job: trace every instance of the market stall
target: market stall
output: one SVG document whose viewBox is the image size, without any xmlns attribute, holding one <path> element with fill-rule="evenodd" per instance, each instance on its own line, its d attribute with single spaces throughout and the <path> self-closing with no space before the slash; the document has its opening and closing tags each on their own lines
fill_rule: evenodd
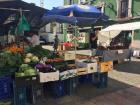
<svg viewBox="0 0 140 105">
<path fill-rule="evenodd" d="M 73 25 L 73 33 L 74 31 L 73 38 L 72 43 L 73 43 L 75 47 L 75 52 L 76 50 L 77 44 L 77 40 L 79 40 L 78 37 L 79 37 L 78 32 L 77 33 L 78 28 L 77 26 L 81 27 L 90 26 L 94 25 L 97 21 L 107 21 L 108 17 L 105 15 L 99 10 L 95 7 L 94 6 L 86 5 L 81 5 L 73 4 L 75 5 L 70 5 L 58 7 L 54 8 L 46 13 L 42 19 L 43 22 L 42 26 L 43 25 L 47 24 L 51 22 L 66 23 Z"/>
<path fill-rule="evenodd" d="M 100 45 L 105 47 L 106 48 L 110 50 L 103 49 L 105 50 L 101 49 L 100 49 L 97 51 L 98 55 L 102 56 L 104 61 L 109 60 L 114 60 L 112 61 L 119 60 L 130 59 L 131 55 L 132 57 L 131 43 L 133 43 L 134 30 L 136 30 L 140 29 L 140 22 L 131 22 L 133 23 L 117 24 L 113 25 L 106 28 L 100 31 L 98 36 L 100 37 L 98 37 L 99 43 Z M 112 40 L 115 40 L 115 43 L 114 45 L 113 43 L 114 41 Z M 117 40 L 114 39 L 119 39 L 120 41 Z M 117 43 L 116 43 L 117 41 L 119 42 Z M 124 40 L 122 41 L 120 40 Z"/>
<path fill-rule="evenodd" d="M 30 46 L 32 45 L 28 44 L 25 46 L 20 46 L 16 43 L 13 43 L 7 46 L 6 46 L 1 50 L 0 55 L 0 61 L 2 62 L 0 65 L 0 82 L 2 86 L 0 90 L 0 100 L 9 99 L 11 99 L 13 104 L 15 105 L 19 105 L 36 104 L 37 101 L 42 97 L 49 91 L 51 92 L 53 97 L 58 98 L 66 95 L 70 95 L 75 92 L 78 87 L 79 82 L 80 83 L 87 83 L 87 82 L 92 84 L 94 81 L 94 85 L 99 88 L 106 88 L 107 86 L 108 71 L 110 71 L 114 68 L 112 62 L 102 62 L 97 58 L 99 57 L 92 56 L 88 56 L 83 59 L 80 59 L 83 57 L 77 57 L 76 53 L 64 52 L 55 53 L 52 51 L 45 49 L 40 45 Z M 84 11 L 82 12 L 78 11 L 83 14 L 84 12 L 85 7 L 86 9 L 85 14 L 94 18 L 91 18 L 84 17 L 79 17 L 77 18 L 73 16 L 72 17 L 66 16 L 64 16 L 65 21 L 71 23 L 75 25 L 83 25 L 85 24 L 81 22 L 85 22 L 91 20 L 93 21 L 88 23 L 88 24 L 92 23 L 92 24 L 96 22 L 97 20 L 102 18 L 103 14 L 95 8 L 93 8 L 90 6 L 83 6 L 74 5 L 74 7 L 72 6 L 73 10 L 76 6 L 76 10 L 82 9 Z M 87 9 L 96 10 L 93 14 L 89 14 L 91 13 L 87 11 L 89 10 Z M 61 17 L 60 21 L 58 18 L 58 21 L 63 22 L 64 22 Z M 91 78 L 95 75 L 96 79 Z M 50 15 L 47 19 L 52 18 L 49 18 L 53 16 Z M 76 13 L 74 9 L 73 13 Z M 2 91 L 6 89 L 8 91 Z M 71 10 L 67 13 L 69 14 Z M 76 29 L 75 31 L 75 36 L 76 34 Z M 56 18 L 57 20 L 57 17 L 53 17 Z M 56 10 L 55 11 L 57 14 Z"/>
</svg>

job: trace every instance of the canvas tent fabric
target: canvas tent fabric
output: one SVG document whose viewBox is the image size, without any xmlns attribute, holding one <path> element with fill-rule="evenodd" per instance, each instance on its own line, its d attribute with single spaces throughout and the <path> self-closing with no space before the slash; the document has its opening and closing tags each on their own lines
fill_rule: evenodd
<svg viewBox="0 0 140 105">
<path fill-rule="evenodd" d="M 43 17 L 42 19 L 44 22 L 44 24 L 48 24 L 50 22 L 54 21 L 60 23 L 67 23 L 75 25 L 75 24 L 80 26 L 84 26 L 91 25 L 95 24 L 97 20 L 102 20 L 107 21 L 108 17 L 105 15 L 99 10 L 95 7 L 94 6 L 86 5 L 82 5 L 72 4 L 74 5 L 70 5 L 58 7 L 54 8 L 46 13 Z"/>
<path fill-rule="evenodd" d="M 108 46 L 110 43 L 112 38 L 114 38 L 118 35 L 120 35 L 118 34 L 122 31 L 127 31 L 136 30 L 140 29 L 140 22 L 133 22 L 131 23 L 117 24 L 109 26 L 106 28 L 100 31 L 98 37 L 99 43 L 103 45 L 104 46 Z"/>
<path fill-rule="evenodd" d="M 100 31 L 124 31 L 135 30 L 140 29 L 140 22 L 132 22 L 132 23 L 118 24 L 112 25 Z"/>
</svg>

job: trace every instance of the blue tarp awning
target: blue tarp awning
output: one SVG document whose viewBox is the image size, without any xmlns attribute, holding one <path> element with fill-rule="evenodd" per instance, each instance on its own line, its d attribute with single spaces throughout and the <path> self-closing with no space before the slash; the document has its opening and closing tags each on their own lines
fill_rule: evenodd
<svg viewBox="0 0 140 105">
<path fill-rule="evenodd" d="M 42 19 L 44 23 L 44 24 L 48 24 L 47 23 L 55 21 L 55 22 L 64 23 L 75 24 L 81 26 L 93 25 L 94 24 L 99 20 L 103 20 L 104 21 L 108 20 L 108 16 L 105 15 L 99 10 L 95 7 L 90 5 L 79 5 L 75 4 L 73 5 L 63 6 L 54 8 L 51 10 L 47 12 L 46 13 L 43 17 Z"/>
</svg>

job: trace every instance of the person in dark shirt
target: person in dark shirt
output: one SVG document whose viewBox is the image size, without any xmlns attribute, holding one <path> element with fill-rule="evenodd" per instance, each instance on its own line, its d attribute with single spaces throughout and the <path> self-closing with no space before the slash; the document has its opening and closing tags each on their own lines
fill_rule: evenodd
<svg viewBox="0 0 140 105">
<path fill-rule="evenodd" d="M 90 48 L 92 49 L 96 49 L 97 47 L 97 38 L 98 32 L 99 31 L 90 33 Z"/>
<path fill-rule="evenodd" d="M 54 39 L 54 43 L 53 48 L 54 48 L 54 52 L 57 52 L 58 47 L 59 43 L 59 39 L 57 35 L 56 35 Z"/>
</svg>

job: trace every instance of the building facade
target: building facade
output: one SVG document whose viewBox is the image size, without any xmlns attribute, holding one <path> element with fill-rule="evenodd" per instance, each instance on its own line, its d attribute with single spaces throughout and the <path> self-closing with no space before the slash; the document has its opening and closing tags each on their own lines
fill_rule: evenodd
<svg viewBox="0 0 140 105">
<path fill-rule="evenodd" d="M 110 21 L 105 25 L 108 26 L 112 24 L 111 22 L 114 21 L 113 24 L 116 23 L 122 23 L 133 22 L 140 21 L 140 10 L 139 8 L 140 4 L 140 0 L 64 0 L 64 5 L 79 4 L 88 4 L 96 6 L 100 8 L 102 12 L 106 14 L 111 19 L 109 19 Z M 136 40 L 140 40 L 140 30 L 136 30 L 135 32 L 134 30 L 134 39 Z"/>
</svg>

